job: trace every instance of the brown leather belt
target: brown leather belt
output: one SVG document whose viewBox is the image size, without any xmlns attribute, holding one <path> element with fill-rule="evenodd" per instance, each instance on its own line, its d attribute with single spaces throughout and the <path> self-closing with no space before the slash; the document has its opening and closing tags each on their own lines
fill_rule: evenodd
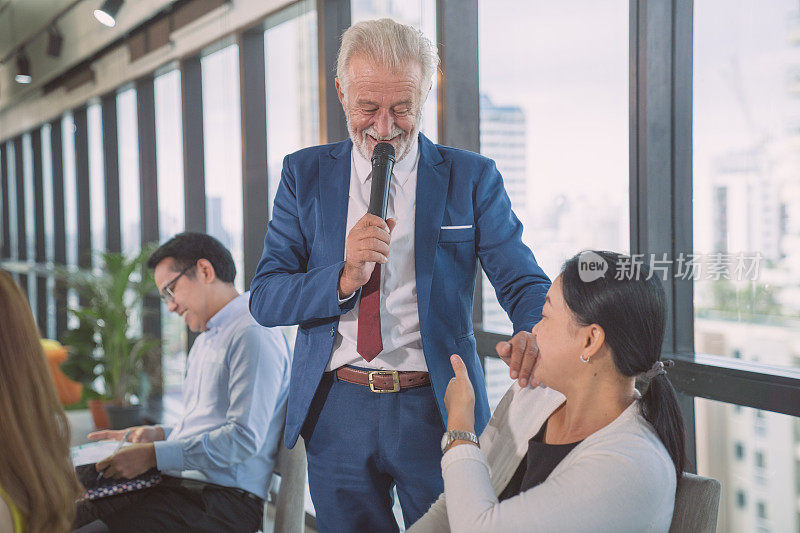
<svg viewBox="0 0 800 533">
<path fill-rule="evenodd" d="M 384 393 L 397 392 L 404 389 L 415 388 L 431 384 L 429 373 L 420 371 L 393 371 L 385 370 L 371 371 L 361 370 L 345 366 L 336 370 L 337 379 L 351 383 L 369 387 L 371 391 L 378 393 Z"/>
</svg>

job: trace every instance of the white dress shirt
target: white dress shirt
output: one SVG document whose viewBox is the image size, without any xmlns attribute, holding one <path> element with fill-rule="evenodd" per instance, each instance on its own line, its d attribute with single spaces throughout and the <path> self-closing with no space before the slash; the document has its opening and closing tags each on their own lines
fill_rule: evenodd
<svg viewBox="0 0 800 533">
<path fill-rule="evenodd" d="M 387 211 L 387 218 L 395 218 L 397 224 L 391 233 L 389 261 L 381 266 L 380 309 L 383 350 L 370 363 L 357 353 L 357 339 L 359 301 L 351 311 L 341 316 L 332 355 L 326 370 L 331 371 L 345 365 L 381 370 L 427 371 L 422 345 L 417 302 L 417 291 L 415 275 L 415 251 L 414 234 L 417 175 L 420 142 L 416 141 L 410 152 L 393 167 Z M 354 147 L 351 151 L 351 170 L 346 235 L 367 212 L 371 190 L 371 164 Z M 354 297 L 361 298 L 359 290 Z"/>
<path fill-rule="evenodd" d="M 164 427 L 165 440 L 154 442 L 158 470 L 170 475 L 194 479 L 246 490 L 265 499 L 284 426 L 291 362 L 288 346 L 279 328 L 261 327 L 249 313 L 249 292 L 235 298 L 213 316 L 207 323 L 209 329 L 198 336 L 189 352 L 183 390 L 183 416 L 174 428 Z"/>
</svg>

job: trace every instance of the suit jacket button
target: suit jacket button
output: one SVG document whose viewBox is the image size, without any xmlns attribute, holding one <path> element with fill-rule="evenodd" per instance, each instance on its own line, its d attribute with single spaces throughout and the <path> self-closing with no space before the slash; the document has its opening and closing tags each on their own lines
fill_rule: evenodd
<svg viewBox="0 0 800 533">
<path fill-rule="evenodd" d="M 330 336 L 333 337 L 334 337 L 335 333 L 335 329 L 332 325 L 330 332 Z"/>
</svg>

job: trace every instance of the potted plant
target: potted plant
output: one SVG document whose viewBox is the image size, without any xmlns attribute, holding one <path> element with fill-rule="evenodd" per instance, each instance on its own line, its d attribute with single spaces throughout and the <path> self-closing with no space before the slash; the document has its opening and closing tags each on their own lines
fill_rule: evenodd
<svg viewBox="0 0 800 533">
<path fill-rule="evenodd" d="M 106 397 L 97 390 L 97 382 L 102 380 L 102 356 L 97 350 L 97 343 L 95 339 L 95 328 L 92 321 L 85 321 L 78 318 L 79 322 L 77 327 L 67 331 L 61 336 L 68 353 L 68 358 L 62 365 L 62 370 L 67 376 L 83 385 L 83 392 L 79 407 L 88 408 L 92 417 L 95 429 L 109 429 L 110 425 L 105 408 Z"/>
<path fill-rule="evenodd" d="M 69 348 L 70 356 L 64 366 L 65 372 L 73 379 L 84 383 L 91 412 L 94 403 L 96 415 L 97 402 L 104 401 L 109 427 L 116 429 L 138 424 L 141 420 L 141 405 L 137 402 L 141 395 L 143 375 L 142 362 L 146 353 L 160 348 L 160 340 L 135 331 L 133 310 L 139 307 L 145 295 L 153 293 L 156 289 L 152 274 L 144 265 L 153 249 L 146 246 L 137 256 L 128 258 L 124 253 L 101 253 L 102 264 L 98 272 L 78 271 L 61 271 L 59 276 L 66 280 L 69 287 L 76 290 L 81 299 L 81 305 L 68 310 L 78 321 L 78 326 L 66 332 L 62 340 Z M 102 427 L 104 421 L 95 416 L 96 426 Z"/>
</svg>

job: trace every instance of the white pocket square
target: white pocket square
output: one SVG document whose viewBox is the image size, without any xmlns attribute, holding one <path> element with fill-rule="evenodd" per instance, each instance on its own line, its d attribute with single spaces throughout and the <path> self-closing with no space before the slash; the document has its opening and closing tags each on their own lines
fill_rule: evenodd
<svg viewBox="0 0 800 533">
<path fill-rule="evenodd" d="M 473 225 L 458 225 L 456 226 L 443 226 L 442 225 L 441 230 L 449 230 L 464 229 L 468 229 L 473 227 Z"/>
</svg>

